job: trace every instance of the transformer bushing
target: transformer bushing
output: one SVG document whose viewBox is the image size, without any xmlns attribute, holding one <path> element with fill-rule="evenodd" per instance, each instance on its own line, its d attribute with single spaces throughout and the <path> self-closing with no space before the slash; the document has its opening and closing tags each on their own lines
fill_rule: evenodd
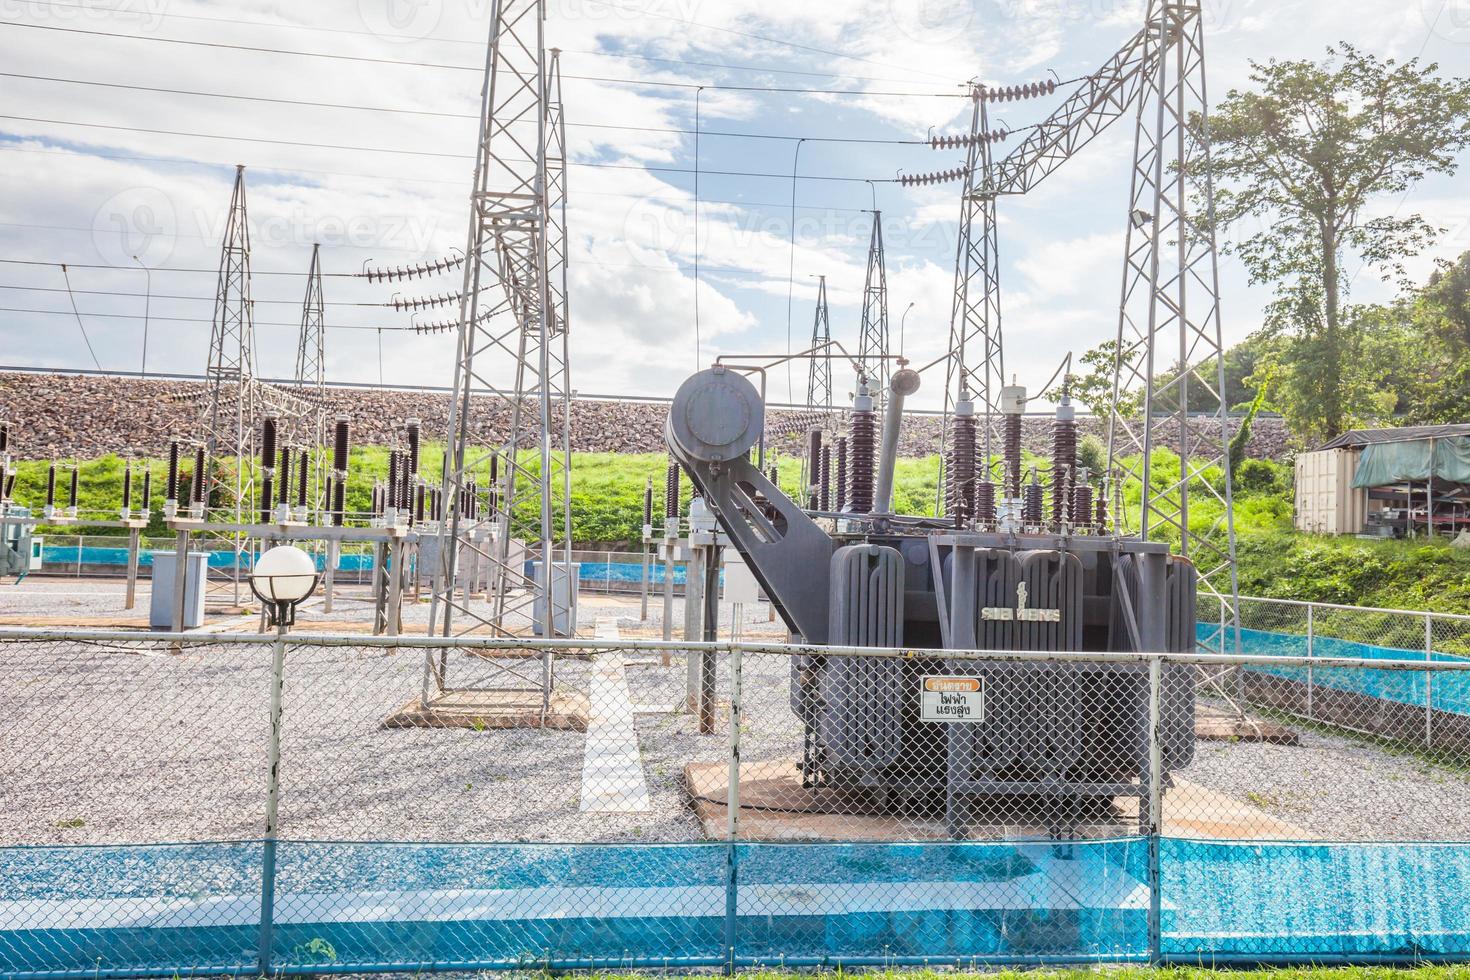
<svg viewBox="0 0 1470 980">
<path fill-rule="evenodd" d="M 1051 490 L 1052 522 L 1059 527 L 1068 519 L 1068 512 L 1078 513 L 1072 505 L 1072 490 L 1077 458 L 1077 427 L 1074 408 L 1065 393 L 1057 406 L 1053 427 L 1052 484 Z M 1083 510 L 1082 515 L 1084 522 L 1088 512 Z"/>
<path fill-rule="evenodd" d="M 849 486 L 847 494 L 848 511 L 855 514 L 866 514 L 872 512 L 878 447 L 878 426 L 872 394 L 864 387 L 859 390 L 849 420 Z"/>
<path fill-rule="evenodd" d="M 975 518 L 976 524 L 982 527 L 993 527 L 997 521 L 996 498 L 996 486 L 993 481 L 983 480 L 977 482 L 975 496 Z"/>
<path fill-rule="evenodd" d="M 807 510 L 821 510 L 820 491 L 821 476 L 820 469 L 820 462 L 823 439 L 821 429 L 810 429 L 807 436 L 806 468 L 807 474 Z"/>
<path fill-rule="evenodd" d="M 970 527 L 976 509 L 975 490 L 976 479 L 977 425 L 973 401 L 963 399 L 956 403 L 951 420 L 951 446 L 946 468 L 946 501 L 947 513 L 957 528 Z"/>
<path fill-rule="evenodd" d="M 848 449 L 848 439 L 844 435 L 836 438 L 835 471 L 833 475 L 832 490 L 834 496 L 833 509 L 839 513 L 844 511 L 847 503 Z"/>
<path fill-rule="evenodd" d="M 820 505 L 817 509 L 828 513 L 831 509 L 831 446 L 823 446 L 820 455 L 820 474 L 818 496 Z"/>
<path fill-rule="evenodd" d="M 1021 496 L 1022 433 L 1022 419 L 1026 402 L 1026 390 L 1023 386 L 1012 385 L 1001 388 L 1000 403 L 1002 415 L 1002 431 L 1005 495 L 1009 500 Z"/>
<path fill-rule="evenodd" d="M 1092 486 L 1079 481 L 1072 489 L 1072 504 L 1071 509 L 1072 521 L 1075 526 L 1088 526 L 1092 524 L 1093 507 Z"/>
<path fill-rule="evenodd" d="M 1022 524 L 1029 528 L 1040 527 L 1043 521 L 1044 495 L 1044 489 L 1041 484 L 1037 482 L 1034 473 L 1032 479 L 1024 488 L 1022 510 Z"/>
</svg>

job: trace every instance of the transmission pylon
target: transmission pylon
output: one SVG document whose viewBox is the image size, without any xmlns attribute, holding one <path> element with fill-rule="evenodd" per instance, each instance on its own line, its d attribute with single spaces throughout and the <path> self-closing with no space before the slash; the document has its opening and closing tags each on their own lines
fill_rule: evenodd
<svg viewBox="0 0 1470 980">
<path fill-rule="evenodd" d="M 886 391 L 889 374 L 888 353 L 888 307 L 885 258 L 880 211 L 874 210 L 865 281 L 861 329 L 858 351 L 858 361 L 861 372 L 873 390 L 881 393 Z"/>
<path fill-rule="evenodd" d="M 1114 397 L 1109 423 L 1109 475 L 1116 497 L 1124 484 L 1135 482 L 1143 489 L 1139 507 L 1121 515 L 1144 537 L 1175 539 L 1179 552 L 1195 562 L 1202 594 L 1218 601 L 1218 609 L 1201 608 L 1201 620 L 1213 628 L 1199 640 L 1204 647 L 1223 652 L 1227 633 L 1238 624 L 1238 593 L 1229 455 L 1228 406 L 1223 396 L 1225 383 L 1206 109 L 1205 60 L 1201 11 L 1198 0 L 1150 0 L 1143 42 L 1148 47 L 1136 120 L 1134 159 L 1118 332 Z M 1219 502 L 1219 515 L 1203 522 L 1190 509 L 1191 494 L 1202 494 Z M 1212 416 L 1191 421 L 1191 405 L 1208 405 Z M 1179 456 L 1166 467 L 1154 454 L 1167 447 Z M 1204 477 L 1214 467 L 1224 479 Z"/>
<path fill-rule="evenodd" d="M 973 84 L 971 91 L 973 106 L 966 156 L 957 248 L 944 399 L 944 423 L 941 428 L 941 468 L 946 457 L 949 418 L 958 402 L 972 401 L 982 424 L 977 447 L 985 466 L 993 457 L 993 445 L 998 444 L 998 399 L 1004 376 L 995 190 L 993 186 L 989 120 L 984 87 Z M 943 514 L 944 482 L 942 473 L 936 505 Z"/>
<path fill-rule="evenodd" d="M 326 443 L 325 350 L 324 305 L 319 245 L 314 243 L 303 307 L 296 362 L 295 379 L 297 392 L 311 407 L 306 421 L 309 431 L 306 438 L 314 451 L 311 455 L 311 491 L 314 511 L 321 511 L 327 463 L 326 454 L 322 450 Z"/>
<path fill-rule="evenodd" d="M 474 175 L 447 452 L 443 472 L 444 517 L 439 538 L 439 570 L 434 589 L 429 630 L 447 636 L 482 628 L 501 634 L 519 633 L 534 623 L 545 636 L 556 635 L 559 602 L 564 615 L 575 616 L 574 593 L 557 597 L 551 568 L 570 561 L 570 389 L 566 279 L 566 169 L 558 52 L 544 48 L 544 0 L 498 0 L 493 4 L 482 95 L 481 131 Z M 473 416 L 497 400 L 507 408 L 510 422 L 503 441 L 489 450 Z M 474 534 L 475 486 L 484 484 L 494 456 L 504 462 L 490 493 L 490 534 Z M 457 589 L 465 564 L 488 565 L 489 596 L 483 605 L 473 601 L 468 588 Z M 544 706 L 551 688 L 551 662 L 547 653 L 539 680 L 507 667 L 507 673 L 540 686 Z M 547 570 L 539 578 L 528 575 L 518 543 Z M 503 309 L 482 301 L 484 293 L 504 295 Z"/>
<path fill-rule="evenodd" d="M 251 506 L 254 483 L 252 464 L 256 425 L 260 412 L 260 394 L 256 384 L 250 264 L 250 240 L 243 165 L 238 165 L 222 245 L 206 376 L 207 392 L 201 420 L 206 451 L 211 467 L 205 501 L 209 519 L 239 524 L 244 523 Z M 247 542 L 242 535 L 232 534 L 235 547 L 235 592 L 238 600 L 240 571 Z"/>
<path fill-rule="evenodd" d="M 832 403 L 831 335 L 825 276 L 819 276 L 818 291 L 810 349 L 811 355 L 807 388 L 807 404 L 811 409 L 831 411 Z"/>
</svg>

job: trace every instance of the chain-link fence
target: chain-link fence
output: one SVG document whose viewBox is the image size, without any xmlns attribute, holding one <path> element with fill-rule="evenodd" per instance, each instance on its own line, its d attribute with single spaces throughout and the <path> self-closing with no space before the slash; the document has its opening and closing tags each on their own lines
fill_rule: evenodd
<svg viewBox="0 0 1470 980">
<path fill-rule="evenodd" d="M 425 969 L 1037 963 L 1109 961 L 1454 959 L 1470 952 L 1470 661 L 1336 655 L 1035 654 L 868 650 L 750 643 L 671 644 L 603 637 L 560 641 L 298 636 L 161 636 L 0 629 L 0 879 L 0 973 L 8 977 Z M 1200 673 L 1233 667 L 1241 714 Z"/>
</svg>

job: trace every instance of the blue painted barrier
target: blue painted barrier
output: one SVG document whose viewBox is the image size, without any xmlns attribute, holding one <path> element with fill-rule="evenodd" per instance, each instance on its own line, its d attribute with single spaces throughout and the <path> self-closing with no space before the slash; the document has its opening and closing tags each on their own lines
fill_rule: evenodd
<svg viewBox="0 0 1470 980">
<path fill-rule="evenodd" d="M 1133 961 L 1148 958 L 1146 840 L 1129 838 L 1058 843 L 1032 841 L 904 843 L 469 844 L 279 842 L 269 970 L 313 973 L 425 969 L 620 967 L 717 964 L 1014 963 Z M 1403 957 L 1452 960 L 1470 955 L 1470 845 L 1209 841 L 1163 838 L 1160 842 L 1163 959 L 1378 961 Z M 250 973 L 258 968 L 262 844 L 247 841 L 203 844 L 0 848 L 0 875 L 8 884 L 0 909 L 0 978 L 168 975 L 177 972 Z M 734 902 L 729 902 L 729 860 L 736 862 Z"/>
</svg>

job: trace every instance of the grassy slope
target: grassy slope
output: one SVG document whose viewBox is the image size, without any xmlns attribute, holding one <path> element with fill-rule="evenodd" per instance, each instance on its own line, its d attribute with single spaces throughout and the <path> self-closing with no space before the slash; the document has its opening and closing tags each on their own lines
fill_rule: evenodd
<svg viewBox="0 0 1470 980">
<path fill-rule="evenodd" d="M 1245 594 L 1403 608 L 1470 613 L 1470 552 L 1442 543 L 1379 541 L 1301 535 L 1291 529 L 1291 473 L 1285 466 L 1251 460 L 1238 475 L 1235 502 L 1241 592 Z M 666 457 L 660 454 L 575 454 L 573 464 L 572 519 L 582 542 L 634 542 L 639 538 L 645 480 L 653 479 L 655 523 L 661 519 Z M 896 476 L 895 502 L 900 513 L 933 513 L 939 461 L 932 457 L 900 460 Z M 114 512 L 119 503 L 122 462 L 111 456 L 83 463 L 80 490 L 82 511 Z M 349 486 L 349 510 L 367 510 L 373 479 L 386 473 L 387 453 L 383 448 L 367 447 L 354 451 Z M 1202 531 L 1219 519 L 1222 509 L 1207 488 L 1219 486 L 1219 472 L 1207 470 L 1196 479 L 1191 497 L 1191 527 Z M 17 483 L 17 499 L 38 508 L 44 499 L 45 463 L 22 463 Z M 798 459 L 773 457 L 783 491 L 795 496 L 800 479 Z M 1155 485 L 1164 486 L 1177 471 L 1177 459 L 1161 453 L 1154 472 Z M 437 474 L 442 456 L 441 446 L 425 445 L 422 471 Z M 154 460 L 154 515 L 162 509 L 163 463 Z M 1129 504 L 1136 505 L 1140 489 L 1135 483 L 1124 492 Z M 60 478 L 59 499 L 64 503 L 65 477 Z M 689 499 L 689 483 L 683 480 L 681 497 Z M 165 532 L 155 516 L 155 534 Z"/>
</svg>

